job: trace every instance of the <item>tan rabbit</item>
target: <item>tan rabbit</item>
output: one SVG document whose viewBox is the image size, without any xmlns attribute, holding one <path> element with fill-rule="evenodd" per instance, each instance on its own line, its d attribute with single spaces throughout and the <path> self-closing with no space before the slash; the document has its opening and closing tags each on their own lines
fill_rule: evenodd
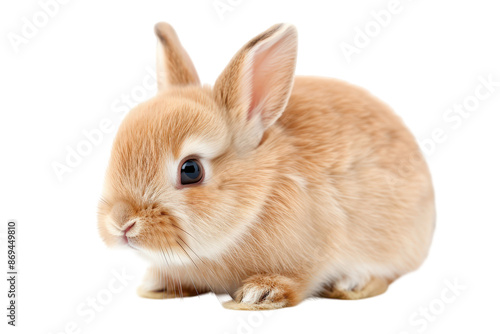
<svg viewBox="0 0 500 334">
<path fill-rule="evenodd" d="M 297 34 L 294 26 L 283 24 L 275 25 L 246 44 L 234 57 L 212 87 L 201 85 L 193 65 L 172 27 L 160 22 L 155 28 L 159 41 L 157 60 L 159 89 L 157 96 L 131 110 L 122 123 L 114 142 L 99 211 L 99 230 L 106 244 L 131 247 L 150 261 L 151 267 L 138 291 L 140 295 L 153 298 L 187 296 L 210 292 L 230 294 L 234 300 L 225 304 L 227 308 L 257 310 L 294 306 L 310 296 L 350 299 L 370 297 L 384 292 L 392 281 L 420 266 L 427 255 L 434 229 L 435 211 L 433 190 L 428 169 L 414 138 L 390 108 L 362 89 L 334 79 L 311 77 L 294 77 L 297 48 Z"/>
</svg>

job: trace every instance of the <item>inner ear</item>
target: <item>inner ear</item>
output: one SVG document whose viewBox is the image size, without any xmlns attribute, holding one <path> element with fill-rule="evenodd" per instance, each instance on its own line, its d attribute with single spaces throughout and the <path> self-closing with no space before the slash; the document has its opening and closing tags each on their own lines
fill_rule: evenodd
<svg viewBox="0 0 500 334">
<path fill-rule="evenodd" d="M 278 24 L 259 35 L 246 44 L 233 58 L 214 84 L 214 92 L 217 100 L 227 111 L 235 127 L 235 143 L 243 149 L 247 149 L 257 146 L 260 141 L 264 131 L 272 125 L 280 117 L 286 106 L 292 90 L 297 51 L 297 35 L 296 30 L 293 26 L 285 24 Z"/>
<path fill-rule="evenodd" d="M 188 54 L 181 44 L 175 31 L 170 25 L 164 22 L 161 22 L 155 25 L 155 32 L 158 38 L 157 55 L 157 70 L 158 92 L 163 91 L 174 85 L 200 85 L 200 80 L 193 64 Z"/>
<path fill-rule="evenodd" d="M 281 114 L 288 100 L 292 85 L 295 66 L 296 52 L 296 40 L 284 38 L 277 39 L 257 46 L 252 58 L 251 65 L 251 85 L 251 94 L 251 102 L 248 109 L 248 118 L 260 116 L 264 128 L 269 127 Z"/>
</svg>

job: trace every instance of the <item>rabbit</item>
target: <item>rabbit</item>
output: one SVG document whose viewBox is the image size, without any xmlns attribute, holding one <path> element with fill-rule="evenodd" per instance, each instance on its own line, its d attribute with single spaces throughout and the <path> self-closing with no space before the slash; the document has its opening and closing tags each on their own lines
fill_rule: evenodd
<svg viewBox="0 0 500 334">
<path fill-rule="evenodd" d="M 133 108 L 122 121 L 113 144 L 98 211 L 98 230 L 106 246 L 130 248 L 145 258 L 150 266 L 138 291 L 139 296 L 151 298 L 169 298 L 193 296 L 205 293 L 228 294 L 232 299 L 223 304 L 225 308 L 243 310 L 267 310 L 294 306 L 310 297 L 357 299 L 372 297 L 384 293 L 394 280 L 419 267 L 427 256 L 435 226 L 434 193 L 429 170 L 414 137 L 390 108 L 365 90 L 339 80 L 319 77 L 295 76 L 298 38 L 296 28 L 289 24 L 277 24 L 252 39 L 236 53 L 213 86 L 202 85 L 192 62 L 171 26 L 162 22 L 154 26 L 157 37 L 157 95 Z"/>
</svg>

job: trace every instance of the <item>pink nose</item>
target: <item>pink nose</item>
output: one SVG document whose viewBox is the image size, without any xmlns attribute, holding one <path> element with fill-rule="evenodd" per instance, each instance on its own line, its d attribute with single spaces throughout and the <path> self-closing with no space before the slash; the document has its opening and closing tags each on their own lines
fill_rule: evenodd
<svg viewBox="0 0 500 334">
<path fill-rule="evenodd" d="M 134 222 L 133 224 L 132 224 L 126 228 L 124 232 L 124 236 L 126 236 L 127 232 L 132 229 L 135 224 Z"/>
</svg>

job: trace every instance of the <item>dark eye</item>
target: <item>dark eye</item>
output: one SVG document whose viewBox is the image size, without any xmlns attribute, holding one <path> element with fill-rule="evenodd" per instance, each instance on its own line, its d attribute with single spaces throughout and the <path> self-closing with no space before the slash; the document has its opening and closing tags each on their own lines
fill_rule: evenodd
<svg viewBox="0 0 500 334">
<path fill-rule="evenodd" d="M 201 164 L 198 160 L 194 159 L 189 159 L 184 162 L 181 167 L 180 172 L 180 179 L 182 185 L 186 185 L 198 183 L 203 179 L 203 169 Z"/>
</svg>

